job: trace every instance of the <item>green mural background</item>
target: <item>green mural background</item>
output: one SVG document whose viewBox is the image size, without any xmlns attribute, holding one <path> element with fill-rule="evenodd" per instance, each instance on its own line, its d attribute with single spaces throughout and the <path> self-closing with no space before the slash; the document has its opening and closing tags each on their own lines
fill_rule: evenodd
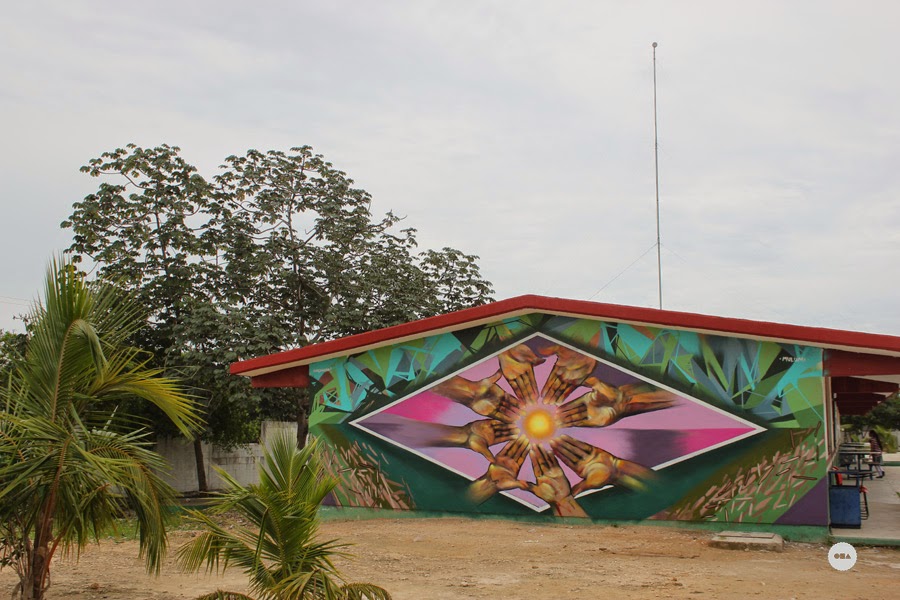
<svg viewBox="0 0 900 600">
<path fill-rule="evenodd" d="M 648 489 L 636 490 L 618 486 L 578 499 L 587 516 L 596 519 L 661 519 L 819 525 L 827 523 L 822 360 L 822 350 L 810 347 L 542 314 L 533 314 L 478 327 L 418 339 L 311 364 L 313 407 L 309 433 L 323 440 L 328 464 L 340 483 L 331 501 L 337 505 L 412 510 L 535 516 L 535 511 L 500 494 L 478 504 L 465 493 L 472 481 L 354 426 L 350 422 L 381 409 L 540 332 L 584 353 L 611 363 L 764 428 L 763 432 L 660 469 Z"/>
</svg>

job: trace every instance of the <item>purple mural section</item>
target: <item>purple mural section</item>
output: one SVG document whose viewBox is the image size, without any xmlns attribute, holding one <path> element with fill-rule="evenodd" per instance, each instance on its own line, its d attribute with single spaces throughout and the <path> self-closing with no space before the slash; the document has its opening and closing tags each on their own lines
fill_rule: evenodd
<svg viewBox="0 0 900 600">
<path fill-rule="evenodd" d="M 827 478 L 823 478 L 817 482 L 815 486 L 797 501 L 793 503 L 783 515 L 775 522 L 779 525 L 820 525 L 828 522 L 828 514 L 827 501 L 828 487 Z"/>
</svg>

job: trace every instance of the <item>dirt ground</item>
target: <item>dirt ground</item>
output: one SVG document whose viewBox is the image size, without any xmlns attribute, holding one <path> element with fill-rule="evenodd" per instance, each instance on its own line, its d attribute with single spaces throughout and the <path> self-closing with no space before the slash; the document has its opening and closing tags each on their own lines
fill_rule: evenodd
<svg viewBox="0 0 900 600">
<path fill-rule="evenodd" d="M 827 560 L 828 545 L 788 543 L 784 553 L 753 552 L 715 549 L 707 545 L 712 533 L 655 526 L 577 526 L 450 518 L 352 521 L 328 521 L 323 526 L 323 536 L 353 543 L 354 559 L 338 563 L 349 580 L 376 583 L 388 589 L 397 600 L 445 600 L 495 598 L 562 599 L 579 597 L 609 600 L 637 598 L 833 598 L 870 600 L 896 598 L 900 589 L 900 549 L 858 547 L 858 562 L 850 572 L 833 571 Z M 137 556 L 137 542 L 108 540 L 86 550 L 79 562 L 64 559 L 54 564 L 49 598 L 164 600 L 192 598 L 218 588 L 245 592 L 245 579 L 239 571 L 218 576 L 180 573 L 169 558 L 160 577 L 147 576 Z M 0 573 L 0 597 L 14 584 L 14 574 L 6 570 Z M 188 531 L 175 531 L 171 536 L 173 549 L 193 535 Z"/>
</svg>

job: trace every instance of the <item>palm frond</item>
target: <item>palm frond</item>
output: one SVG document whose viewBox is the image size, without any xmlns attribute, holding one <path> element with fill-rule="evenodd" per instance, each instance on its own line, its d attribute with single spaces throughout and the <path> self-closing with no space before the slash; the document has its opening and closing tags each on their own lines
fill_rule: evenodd
<svg viewBox="0 0 900 600">
<path fill-rule="evenodd" d="M 126 349 L 109 357 L 106 368 L 96 374 L 86 394 L 99 400 L 116 402 L 124 399 L 137 397 L 154 405 L 167 415 L 185 436 L 190 438 L 201 426 L 202 420 L 197 413 L 195 401 L 181 392 L 180 387 L 174 380 L 161 376 L 161 370 L 148 368 L 145 362 L 136 362 L 138 350 Z"/>
<path fill-rule="evenodd" d="M 261 598 L 311 600 L 354 598 L 389 598 L 381 588 L 364 584 L 345 585 L 333 562 L 334 557 L 343 555 L 343 545 L 333 540 L 319 541 L 317 537 L 319 524 L 318 511 L 320 504 L 336 483 L 325 471 L 318 458 L 318 446 L 314 443 L 301 450 L 288 435 L 277 436 L 264 451 L 259 468 L 259 483 L 244 487 L 224 471 L 219 471 L 227 490 L 215 498 L 209 512 L 189 511 L 189 518 L 204 532 L 178 549 L 178 562 L 186 570 L 216 570 L 232 565 L 240 568 L 248 575 L 251 590 Z M 235 510 L 249 526 L 223 527 L 209 515 Z"/>
<path fill-rule="evenodd" d="M 147 432 L 134 428 L 134 417 L 120 410 L 119 402 L 137 398 L 158 406 L 185 432 L 200 422 L 195 404 L 180 391 L 176 383 L 148 366 L 138 350 L 122 345 L 141 325 L 140 312 L 113 287 L 89 285 L 70 262 L 53 260 L 48 272 L 43 300 L 31 314 L 32 327 L 24 358 L 17 362 L 0 394 L 0 517 L 13 516 L 20 525 L 18 535 L 35 540 L 31 551 L 44 553 L 49 559 L 58 548 L 78 552 L 129 507 L 137 514 L 141 553 L 151 570 L 157 571 L 165 552 L 168 507 L 174 500 L 174 491 L 158 475 L 167 465 L 153 450 Z"/>
</svg>

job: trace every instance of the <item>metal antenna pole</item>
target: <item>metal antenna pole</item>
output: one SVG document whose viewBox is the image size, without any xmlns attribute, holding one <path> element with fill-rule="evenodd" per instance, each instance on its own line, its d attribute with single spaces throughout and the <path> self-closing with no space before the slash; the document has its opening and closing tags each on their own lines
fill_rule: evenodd
<svg viewBox="0 0 900 600">
<path fill-rule="evenodd" d="M 653 99 L 654 121 L 654 155 L 656 198 L 657 251 L 658 263 L 658 281 L 659 307 L 661 310 L 663 306 L 662 287 L 661 256 L 660 229 L 659 183 L 658 152 L 657 100 L 656 63 L 656 54 L 657 42 L 652 42 L 653 54 Z"/>
</svg>

